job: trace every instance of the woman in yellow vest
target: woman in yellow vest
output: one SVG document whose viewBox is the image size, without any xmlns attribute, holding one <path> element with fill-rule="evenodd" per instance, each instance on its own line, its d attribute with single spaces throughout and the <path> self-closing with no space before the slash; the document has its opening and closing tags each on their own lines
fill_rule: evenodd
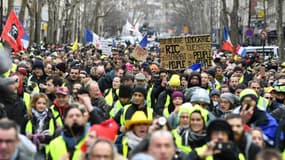
<svg viewBox="0 0 285 160">
<path fill-rule="evenodd" d="M 120 153 L 126 158 L 127 158 L 131 150 L 133 150 L 143 139 L 148 133 L 149 124 L 153 121 L 151 120 L 149 120 L 143 111 L 136 111 L 133 115 L 131 119 L 126 121 L 125 128 L 126 126 L 127 132 L 122 134 L 117 137 L 115 144 L 117 148 L 119 153 Z"/>
<path fill-rule="evenodd" d="M 48 103 L 49 101 L 47 96 L 43 93 L 38 93 L 34 95 L 33 95 L 28 112 L 27 121 L 25 127 L 25 133 L 29 139 L 31 139 L 33 143 L 37 146 L 38 152 L 40 156 L 44 156 L 45 151 L 45 147 L 51 140 L 55 134 L 55 131 L 57 128 L 55 121 L 55 120 L 51 111 L 48 107 Z"/>
<path fill-rule="evenodd" d="M 111 88 L 107 90 L 105 90 L 104 95 L 106 103 L 110 106 L 112 106 L 114 102 L 116 102 L 118 98 L 120 85 L 121 85 L 121 78 L 116 76 L 117 77 L 114 77 L 112 84 L 112 88 Z"/>
</svg>

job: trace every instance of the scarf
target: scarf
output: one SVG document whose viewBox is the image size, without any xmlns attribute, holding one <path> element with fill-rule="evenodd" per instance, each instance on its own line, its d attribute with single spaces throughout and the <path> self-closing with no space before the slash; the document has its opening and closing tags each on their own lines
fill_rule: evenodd
<svg viewBox="0 0 285 160">
<path fill-rule="evenodd" d="M 200 147 L 201 146 L 205 144 L 206 142 L 206 131 L 204 130 L 200 133 L 193 132 L 190 128 L 189 131 L 188 129 L 189 135 L 187 140 L 187 144 L 192 148 Z"/>
<path fill-rule="evenodd" d="M 32 109 L 32 112 L 34 116 L 35 117 L 38 124 L 38 129 L 37 127 L 36 133 L 41 133 L 43 130 L 44 122 L 48 114 L 48 110 L 47 108 L 42 112 L 41 113 L 34 109 Z"/>
<path fill-rule="evenodd" d="M 64 112 L 69 106 L 68 105 L 60 106 L 59 105 L 57 99 L 55 99 L 54 102 L 55 107 L 57 108 L 61 117 L 63 117 Z"/>
<path fill-rule="evenodd" d="M 129 147 L 132 149 L 133 149 L 141 142 L 143 138 L 139 137 L 136 136 L 133 131 L 130 131 L 126 133 L 127 139 L 128 137 L 128 142 L 127 142 Z"/>
</svg>

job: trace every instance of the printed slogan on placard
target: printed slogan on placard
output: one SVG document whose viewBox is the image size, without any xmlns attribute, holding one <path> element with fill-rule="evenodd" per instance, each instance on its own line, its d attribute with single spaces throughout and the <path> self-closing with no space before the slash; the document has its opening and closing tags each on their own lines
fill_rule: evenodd
<svg viewBox="0 0 285 160">
<path fill-rule="evenodd" d="M 164 39 L 160 39 L 160 48 L 161 46 L 160 54 L 161 66 L 164 68 L 172 70 L 177 70 L 184 69 L 195 63 L 203 62 L 206 67 L 211 65 L 212 58 L 211 49 L 211 39 L 210 35 L 199 35 L 195 36 L 179 37 Z"/>
</svg>

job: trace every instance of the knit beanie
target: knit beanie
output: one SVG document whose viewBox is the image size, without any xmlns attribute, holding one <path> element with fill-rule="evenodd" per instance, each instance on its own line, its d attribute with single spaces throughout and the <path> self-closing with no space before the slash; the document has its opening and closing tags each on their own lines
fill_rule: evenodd
<svg viewBox="0 0 285 160">
<path fill-rule="evenodd" d="M 175 97 L 179 97 L 183 98 L 184 96 L 182 92 L 180 91 L 174 91 L 172 94 L 172 99 L 177 98 Z"/>
<path fill-rule="evenodd" d="M 61 72 L 65 72 L 66 70 L 66 68 L 65 63 L 61 62 L 61 63 L 56 64 L 56 68 L 60 70 Z"/>
<path fill-rule="evenodd" d="M 36 60 L 33 64 L 32 69 L 40 68 L 40 69 L 44 70 L 44 65 L 42 61 L 40 60 Z"/>
<path fill-rule="evenodd" d="M 131 96 L 132 90 L 130 86 L 125 85 L 121 85 L 119 89 L 119 95 L 118 96 L 122 98 L 130 98 Z"/>
<path fill-rule="evenodd" d="M 180 76 L 176 74 L 172 75 L 168 83 L 170 87 L 171 86 L 180 86 L 181 82 L 180 84 Z"/>
<path fill-rule="evenodd" d="M 138 87 L 136 87 L 133 89 L 133 93 L 137 92 L 142 93 L 145 98 L 146 98 L 147 94 L 147 92 L 145 88 L 137 86 Z"/>
<path fill-rule="evenodd" d="M 223 93 L 220 97 L 227 100 L 227 101 L 231 103 L 231 105 L 237 104 L 235 103 L 238 101 L 238 97 L 235 95 L 231 93 Z"/>
<path fill-rule="evenodd" d="M 222 119 L 216 119 L 212 121 L 207 128 L 207 136 L 208 140 L 210 140 L 211 134 L 216 131 L 221 131 L 227 133 L 229 137 L 229 140 L 234 140 L 234 135 L 231 127 L 226 120 Z"/>
</svg>

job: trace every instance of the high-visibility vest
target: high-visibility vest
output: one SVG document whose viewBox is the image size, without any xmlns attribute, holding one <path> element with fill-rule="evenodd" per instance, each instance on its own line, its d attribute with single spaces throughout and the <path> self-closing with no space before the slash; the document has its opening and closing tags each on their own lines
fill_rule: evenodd
<svg viewBox="0 0 285 160">
<path fill-rule="evenodd" d="M 59 111 L 56 110 L 54 105 L 53 104 L 50 108 L 51 110 L 57 125 L 59 127 L 63 126 L 62 118 L 61 117 Z"/>
<path fill-rule="evenodd" d="M 55 134 L 56 126 L 55 127 L 54 123 L 55 125 L 54 120 L 52 117 L 49 121 L 49 126 L 48 130 L 50 131 L 51 135 L 54 135 Z M 28 134 L 33 132 L 33 127 L 32 120 L 28 120 L 28 121 L 25 128 L 25 133 Z"/>
<path fill-rule="evenodd" d="M 123 108 L 123 106 L 120 101 L 121 100 L 117 100 L 114 105 L 110 112 L 110 117 L 114 117 L 118 111 L 122 108 Z"/>
<path fill-rule="evenodd" d="M 186 146 L 182 144 L 182 137 L 177 133 L 177 129 L 173 129 L 175 130 L 172 130 L 172 134 L 175 139 L 175 141 L 177 148 L 181 150 L 186 153 L 190 153 L 192 149 L 191 148 L 190 146 Z"/>
<path fill-rule="evenodd" d="M 47 151 L 53 160 L 59 160 L 65 155 L 68 153 L 66 145 L 66 143 L 63 138 L 62 136 L 58 136 L 58 137 L 51 141 L 49 145 L 48 146 L 48 151 Z M 67 159 L 70 160 L 78 160 L 82 158 L 82 155 L 81 148 L 83 145 L 87 136 L 86 136 L 75 146 L 75 150 L 73 154 L 72 159 Z"/>
<path fill-rule="evenodd" d="M 24 92 L 23 96 L 23 100 L 26 106 L 26 110 L 28 111 L 30 107 L 30 102 L 31 98 L 30 94 L 29 94 L 26 92 Z"/>
<path fill-rule="evenodd" d="M 126 118 L 125 120 L 126 113 L 128 109 L 131 105 L 128 105 L 124 107 L 123 114 L 121 114 L 120 118 L 120 122 L 121 124 L 119 125 L 124 126 L 125 126 Z M 149 120 L 153 120 L 153 109 L 149 107 L 145 108 L 147 109 L 147 115 L 146 115 L 148 119 Z"/>
<path fill-rule="evenodd" d="M 147 107 L 152 107 L 152 104 L 151 101 L 152 103 L 151 99 L 152 101 L 151 95 L 153 90 L 153 86 L 149 88 L 147 94 L 146 101 L 147 99 Z"/>
<path fill-rule="evenodd" d="M 244 82 L 244 76 L 242 76 L 241 78 L 240 76 L 239 83 L 240 84 Z"/>
<path fill-rule="evenodd" d="M 269 102 L 268 100 L 261 96 L 259 96 L 257 104 L 258 108 L 260 108 L 262 110 L 266 110 L 268 106 Z"/>
<path fill-rule="evenodd" d="M 204 145 L 204 146 L 196 148 L 195 147 L 196 153 L 197 153 L 199 157 L 203 154 L 203 151 L 204 153 L 207 148 L 207 145 Z M 241 153 L 238 154 L 238 159 L 241 160 L 245 160 L 245 158 L 243 154 Z M 208 156 L 203 160 L 214 160 L 213 156 Z"/>
<path fill-rule="evenodd" d="M 124 136 L 122 140 L 122 151 L 123 157 L 127 158 L 129 150 L 128 149 L 128 142 L 127 144 L 128 140 L 127 136 Z"/>
<path fill-rule="evenodd" d="M 166 98 L 166 100 L 164 106 L 163 114 L 165 117 L 169 117 L 170 113 L 169 114 L 168 108 L 171 102 L 171 99 L 169 95 L 167 93 Z"/>
<path fill-rule="evenodd" d="M 106 103 L 111 106 L 113 105 L 114 100 L 113 93 L 113 89 L 112 88 L 108 90 L 107 90 L 105 98 Z M 119 93 L 119 89 L 116 89 L 115 93 L 118 97 Z"/>
</svg>

